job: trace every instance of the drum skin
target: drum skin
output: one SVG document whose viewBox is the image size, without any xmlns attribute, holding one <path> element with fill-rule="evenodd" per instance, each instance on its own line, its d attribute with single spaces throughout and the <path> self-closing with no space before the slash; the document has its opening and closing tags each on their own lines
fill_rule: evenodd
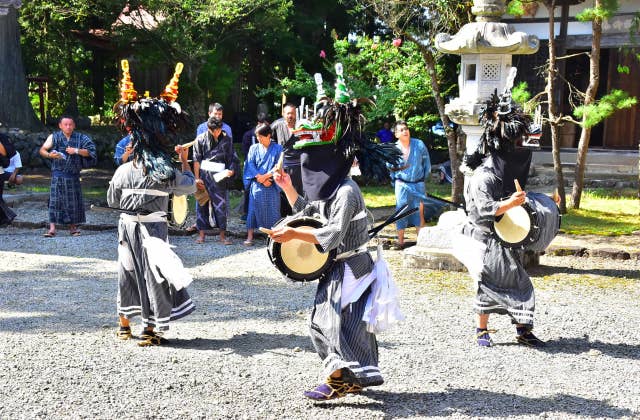
<svg viewBox="0 0 640 420">
<path fill-rule="evenodd" d="M 545 194 L 528 192 L 526 202 L 521 206 L 511 208 L 495 221 L 492 228 L 495 237 L 502 245 L 508 248 L 518 248 L 540 252 L 545 250 L 559 231 L 561 218 L 556 203 Z"/>
<path fill-rule="evenodd" d="M 178 228 L 182 227 L 185 223 L 189 212 L 188 205 L 187 195 L 170 195 L 169 201 L 168 218 L 170 224 Z"/>
<path fill-rule="evenodd" d="M 336 250 L 332 250 L 326 253 L 321 252 L 319 245 L 299 240 L 293 240 L 282 243 L 275 242 L 270 237 L 268 240 L 267 249 L 270 260 L 279 271 L 285 276 L 291 280 L 296 281 L 311 281 L 316 280 L 327 274 L 334 262 L 336 255 Z M 294 215 L 280 220 L 274 225 L 273 229 L 284 226 L 311 230 L 323 226 L 322 222 L 315 218 L 304 216 L 298 216 Z"/>
</svg>

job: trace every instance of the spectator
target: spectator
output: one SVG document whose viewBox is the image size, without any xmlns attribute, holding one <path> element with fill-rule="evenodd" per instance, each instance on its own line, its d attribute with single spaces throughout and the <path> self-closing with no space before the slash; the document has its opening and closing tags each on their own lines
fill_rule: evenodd
<svg viewBox="0 0 640 420">
<path fill-rule="evenodd" d="M 294 149 L 293 145 L 300 139 L 291 132 L 295 129 L 296 121 L 296 106 L 291 103 L 286 103 L 283 109 L 282 117 L 275 121 L 271 126 L 275 141 L 283 147 L 284 156 L 283 167 L 284 171 L 290 175 L 293 186 L 296 191 L 300 196 L 304 196 L 300 164 L 300 151 Z M 281 213 L 283 216 L 292 214 L 292 209 L 283 193 L 281 200 Z"/>
<path fill-rule="evenodd" d="M 244 181 L 245 191 L 249 191 L 249 202 L 247 218 L 247 238 L 244 243 L 248 246 L 253 245 L 254 229 L 261 227 L 271 228 L 280 218 L 280 192 L 273 180 L 273 170 L 277 163 L 282 152 L 282 146 L 271 141 L 271 126 L 264 123 L 257 126 L 255 133 L 260 143 L 251 146 L 245 164 Z"/>
<path fill-rule="evenodd" d="M 257 122 L 256 126 L 249 129 L 243 134 L 242 143 L 242 148 L 243 154 L 245 161 L 245 172 L 246 170 L 246 163 L 248 156 L 249 150 L 251 146 L 258 143 L 256 133 L 256 129 L 262 125 L 268 124 L 267 117 L 266 113 L 262 112 L 257 115 Z M 249 200 L 249 190 L 245 186 L 244 190 L 243 203 L 243 213 L 240 218 L 245 222 L 247 217 L 248 212 Z"/>
<path fill-rule="evenodd" d="M 53 238 L 56 234 L 56 224 L 70 224 L 70 235 L 79 237 L 80 231 L 77 225 L 85 222 L 85 213 L 79 175 L 82 168 L 96 165 L 97 158 L 95 145 L 89 136 L 74 131 L 75 123 L 71 116 L 62 116 L 59 121 L 60 130 L 49 135 L 38 152 L 43 158 L 51 159 L 51 168 L 52 172 L 49 205 L 49 229 L 43 236 Z"/>
<path fill-rule="evenodd" d="M 238 163 L 235 157 L 232 141 L 222 129 L 222 122 L 214 116 L 207 121 L 208 130 L 197 137 L 193 152 L 194 170 L 197 188 L 206 190 L 209 196 L 209 201 L 204 206 L 196 202 L 196 224 L 199 234 L 196 243 L 204 243 L 206 230 L 217 227 L 220 233 L 220 241 L 226 245 L 232 245 L 231 240 L 225 237 L 228 214 L 228 201 L 227 178 L 232 177 L 238 170 Z"/>
<path fill-rule="evenodd" d="M 380 143 L 389 143 L 394 141 L 394 135 L 392 131 L 390 129 L 390 123 L 388 122 L 384 122 L 383 127 L 376 133 L 376 137 L 379 139 Z"/>
<path fill-rule="evenodd" d="M 17 185 L 22 184 L 22 176 L 17 174 L 22 166 L 20 156 L 6 134 L 0 133 L 0 227 L 10 224 L 16 215 L 5 203 L 3 197 L 4 184 L 6 180 L 9 185 Z"/>
<path fill-rule="evenodd" d="M 208 118 L 215 117 L 220 121 L 222 125 L 222 129 L 230 139 L 233 139 L 232 131 L 229 125 L 223 122 L 223 113 L 224 109 L 222 105 L 218 103 L 210 103 L 208 110 Z M 208 120 L 198 125 L 196 132 L 196 137 L 204 133 L 208 130 L 207 126 Z"/>
<path fill-rule="evenodd" d="M 395 126 L 395 135 L 398 139 L 397 146 L 402 153 L 403 158 L 398 167 L 390 167 L 392 180 L 395 189 L 396 209 L 399 209 L 406 205 L 410 208 L 420 207 L 420 212 L 395 222 L 398 233 L 398 242 L 394 245 L 394 249 L 403 249 L 405 245 L 405 229 L 410 226 L 415 226 L 417 234 L 423 223 L 423 202 L 426 198 L 425 181 L 430 173 L 431 166 L 429 153 L 423 142 L 419 139 L 411 138 L 409 129 L 405 121 L 398 121 Z"/>
<path fill-rule="evenodd" d="M 132 148 L 131 135 L 128 135 L 124 137 L 117 143 L 114 154 L 114 161 L 117 167 L 128 161 L 131 155 L 133 150 Z"/>
</svg>

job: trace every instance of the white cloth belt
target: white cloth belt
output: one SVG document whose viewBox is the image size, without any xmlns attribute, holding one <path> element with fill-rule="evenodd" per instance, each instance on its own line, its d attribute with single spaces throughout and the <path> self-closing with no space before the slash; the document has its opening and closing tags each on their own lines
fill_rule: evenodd
<svg viewBox="0 0 640 420">
<path fill-rule="evenodd" d="M 122 195 L 126 197 L 127 196 L 134 194 L 148 195 L 157 196 L 167 196 L 170 194 L 167 192 L 154 189 L 122 189 Z"/>
<path fill-rule="evenodd" d="M 156 212 L 146 215 L 133 215 L 129 214 L 121 213 L 120 217 L 123 221 L 147 223 L 162 222 L 166 222 L 166 213 L 161 211 Z"/>
</svg>

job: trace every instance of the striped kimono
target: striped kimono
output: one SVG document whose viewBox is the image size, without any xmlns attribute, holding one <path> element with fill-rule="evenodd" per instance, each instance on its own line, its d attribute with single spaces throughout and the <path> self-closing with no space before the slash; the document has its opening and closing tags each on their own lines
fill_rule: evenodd
<svg viewBox="0 0 640 420">
<path fill-rule="evenodd" d="M 50 223 L 61 224 L 78 224 L 86 222 L 84 206 L 80 182 L 80 172 L 82 168 L 95 165 L 97 158 L 96 149 L 92 140 L 86 135 L 74 131 L 68 140 L 61 130 L 52 134 L 52 149 L 62 153 L 65 159 L 51 159 L 51 167 L 52 171 L 48 212 Z M 87 158 L 76 154 L 67 155 L 65 151 L 67 147 L 71 147 L 88 150 L 91 156 Z"/>
<path fill-rule="evenodd" d="M 310 333 L 315 349 L 323 361 L 322 377 L 326 378 L 334 371 L 345 368 L 353 375 L 354 381 L 364 387 L 383 384 L 383 378 L 378 367 L 378 348 L 375 334 L 368 332 L 363 316 L 368 298 L 371 293 L 371 287 L 367 287 L 359 296 L 352 296 L 348 302 L 342 302 L 343 281 L 347 276 L 357 279 L 365 278 L 373 269 L 373 261 L 365 247 L 369 239 L 364 200 L 357 184 L 352 179 L 345 179 L 330 200 L 308 202 L 299 196 L 293 207 L 294 211 L 307 215 L 319 214 L 327 220 L 326 226 L 313 230 L 314 235 L 324 252 L 336 248 L 339 260 L 331 267 L 329 274 L 319 281 L 310 322 Z M 350 251 L 354 251 L 351 256 L 342 259 L 340 255 Z"/>
<path fill-rule="evenodd" d="M 144 238 L 153 237 L 168 241 L 168 229 L 166 215 L 169 203 L 169 194 L 182 195 L 195 193 L 195 178 L 193 173 L 176 171 L 176 180 L 160 184 L 145 176 L 141 167 L 136 167 L 134 162 L 127 162 L 119 167 L 110 182 L 107 199 L 109 206 L 124 209 L 141 215 L 122 214 L 119 222 L 118 235 L 119 244 L 118 253 L 118 275 L 119 281 L 117 303 L 118 314 L 129 319 L 137 315 L 141 315 L 143 327 L 153 327 L 161 331 L 169 329 L 169 322 L 184 317 L 196 309 L 186 289 L 178 290 L 162 276 L 162 271 L 151 267 L 147 251 L 143 246 Z"/>
<path fill-rule="evenodd" d="M 492 158 L 487 158 L 483 164 L 476 169 L 465 191 L 465 198 L 468 220 L 462 228 L 462 233 L 454 241 L 454 255 L 467 267 L 472 278 L 477 281 L 477 291 L 474 303 L 474 311 L 479 314 L 489 314 L 493 313 L 509 315 L 514 324 L 533 325 L 535 302 L 534 288 L 528 274 L 523 267 L 521 250 L 504 248 L 491 232 L 491 227 L 495 220 L 495 213 L 503 196 L 503 184 L 492 165 Z"/>
<path fill-rule="evenodd" d="M 249 203 L 246 224 L 248 229 L 253 229 L 261 227 L 271 228 L 280 218 L 280 191 L 275 183 L 268 187 L 256 181 L 255 176 L 259 174 L 265 174 L 272 170 L 276 164 L 282 151 L 282 146 L 272 141 L 268 148 L 259 143 L 252 145 L 249 150 L 245 164 L 243 178 L 245 190 L 249 190 Z"/>
</svg>

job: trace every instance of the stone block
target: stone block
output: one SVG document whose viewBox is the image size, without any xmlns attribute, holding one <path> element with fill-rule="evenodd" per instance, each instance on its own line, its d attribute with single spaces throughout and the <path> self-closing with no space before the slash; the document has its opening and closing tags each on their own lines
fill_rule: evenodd
<svg viewBox="0 0 640 420">
<path fill-rule="evenodd" d="M 561 246 L 551 245 L 546 249 L 546 253 L 550 255 L 557 256 L 585 256 L 587 249 L 583 247 L 577 246 Z"/>
<path fill-rule="evenodd" d="M 425 247 L 418 245 L 404 250 L 403 254 L 403 267 L 408 268 L 413 268 L 428 269 L 450 271 L 466 271 L 464 265 L 457 260 L 453 255 L 450 249 L 435 248 Z"/>
<path fill-rule="evenodd" d="M 595 249 L 592 249 L 588 251 L 589 256 L 621 260 L 627 260 L 631 258 L 630 254 L 623 250 L 611 248 L 599 248 Z"/>
</svg>

